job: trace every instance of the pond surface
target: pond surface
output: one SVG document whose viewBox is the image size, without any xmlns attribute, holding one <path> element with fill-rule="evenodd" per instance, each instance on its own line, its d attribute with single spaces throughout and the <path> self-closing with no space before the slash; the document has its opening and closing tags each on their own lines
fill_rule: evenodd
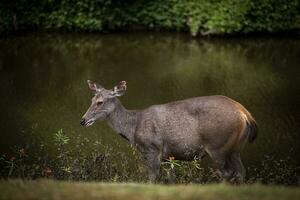
<svg viewBox="0 0 300 200">
<path fill-rule="evenodd" d="M 0 39 L 0 88 L 1 92 L 0 105 L 1 110 L 0 119 L 0 154 L 9 152 L 16 146 L 22 146 L 35 137 L 47 138 L 50 144 L 56 132 L 61 128 L 68 135 L 81 134 L 93 140 L 99 139 L 113 147 L 117 142 L 126 149 L 127 143 L 104 123 L 97 123 L 91 127 L 82 127 L 79 122 L 90 103 L 91 93 L 87 88 L 86 79 L 96 80 L 107 88 L 111 88 L 121 80 L 126 80 L 128 86 L 126 95 L 120 98 L 126 108 L 131 109 L 140 109 L 151 105 L 198 96 L 221 94 L 232 98 L 238 101 L 248 109 L 256 119 L 259 125 L 259 133 L 257 141 L 253 144 L 246 144 L 243 153 L 243 160 L 247 163 L 258 162 L 264 154 L 275 154 L 283 158 L 290 156 L 299 163 L 300 141 L 299 131 L 300 127 L 300 40 L 285 38 L 241 38 L 237 39 L 227 38 L 200 38 L 194 39 L 187 35 L 175 34 L 124 33 L 107 35 L 83 34 L 34 34 Z"/>
</svg>

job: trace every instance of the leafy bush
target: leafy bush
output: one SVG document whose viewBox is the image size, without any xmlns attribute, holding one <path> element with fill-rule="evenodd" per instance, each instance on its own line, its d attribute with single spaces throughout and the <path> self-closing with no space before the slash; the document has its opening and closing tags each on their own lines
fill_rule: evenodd
<svg viewBox="0 0 300 200">
<path fill-rule="evenodd" d="M 0 5 L 0 33 L 17 30 L 39 29 L 54 30 L 85 31 L 100 31 L 141 28 L 145 29 L 166 30 L 189 31 L 192 35 L 203 34 L 222 34 L 239 33 L 288 31 L 299 30 L 300 26 L 300 4 L 299 0 L 246 0 L 242 1 L 238 0 L 167 0 L 163 1 L 155 0 L 150 1 L 144 0 L 67 0 L 35 0 L 31 1 L 21 0 L 14 1 L 4 0 Z"/>
<path fill-rule="evenodd" d="M 83 138 L 79 135 L 73 138 L 68 137 L 61 129 L 54 135 L 54 143 L 56 148 L 52 153 L 49 142 L 41 142 L 25 148 L 18 148 L 15 154 L 11 156 L 3 155 L 0 156 L 0 178 L 21 178 L 25 179 L 50 178 L 61 180 L 98 181 L 123 182 L 126 181 L 144 182 L 148 181 L 147 172 L 139 155 L 133 146 L 129 153 L 108 147 L 103 145 L 101 141 L 91 141 L 87 138 Z M 165 183 L 172 182 L 182 183 L 186 184 L 191 182 L 196 183 L 211 183 L 220 181 L 217 171 L 211 167 L 203 166 L 200 160 L 196 158 L 191 162 L 187 162 L 176 160 L 173 156 L 162 162 L 160 180 Z M 271 155 L 266 155 L 264 160 L 258 165 L 248 167 L 247 171 L 250 175 L 245 182 L 252 183 L 260 182 L 268 184 L 275 184 L 298 185 L 297 173 L 300 168 L 292 163 L 289 157 L 286 160 L 278 159 Z M 92 149 L 88 149 L 92 142 Z"/>
<path fill-rule="evenodd" d="M 54 135 L 54 142 L 56 149 L 51 150 L 49 142 L 40 141 L 38 145 L 34 145 L 24 148 L 18 148 L 16 152 L 13 156 L 1 155 L 0 160 L 0 164 L 1 168 L 0 173 L 0 177 L 5 178 L 19 178 L 32 179 L 44 177 L 47 178 L 53 178 L 63 180 L 87 180 L 116 181 L 126 181 L 130 180 L 141 181 L 143 176 L 133 176 L 138 173 L 142 175 L 143 171 L 142 165 L 131 165 L 129 162 L 139 163 L 140 161 L 135 149 L 132 148 L 129 159 L 124 152 L 119 152 L 102 144 L 101 141 L 96 141 L 92 142 L 93 149 L 89 149 L 91 142 L 88 138 L 81 138 L 81 136 L 77 136 L 73 138 L 68 137 L 61 129 L 56 133 Z"/>
</svg>

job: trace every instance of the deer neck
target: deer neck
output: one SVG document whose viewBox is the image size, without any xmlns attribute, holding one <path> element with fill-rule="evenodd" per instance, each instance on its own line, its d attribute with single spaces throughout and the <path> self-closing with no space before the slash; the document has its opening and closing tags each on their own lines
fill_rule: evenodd
<svg viewBox="0 0 300 200">
<path fill-rule="evenodd" d="M 107 120 L 109 126 L 132 144 L 134 143 L 134 133 L 136 128 L 137 120 L 137 111 L 131 110 L 127 110 L 121 103 L 118 99 L 115 99 L 116 103 L 116 105 L 115 109 L 112 113 L 108 115 Z"/>
</svg>

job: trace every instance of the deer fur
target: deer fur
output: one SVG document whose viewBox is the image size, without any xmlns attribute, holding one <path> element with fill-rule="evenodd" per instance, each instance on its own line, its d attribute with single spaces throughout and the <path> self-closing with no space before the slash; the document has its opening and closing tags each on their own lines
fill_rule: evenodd
<svg viewBox="0 0 300 200">
<path fill-rule="evenodd" d="M 239 103 L 227 97 L 221 95 L 197 97 L 187 99 L 158 105 L 151 106 L 142 110 L 127 110 L 121 103 L 117 97 L 123 95 L 127 88 L 125 80 L 121 82 L 111 90 L 105 89 L 98 84 L 88 81 L 89 88 L 94 92 L 94 96 L 91 105 L 82 118 L 81 124 L 85 126 L 91 125 L 97 120 L 106 120 L 109 126 L 118 133 L 129 141 L 129 143 L 137 147 L 142 156 L 145 160 L 148 168 L 150 181 L 157 181 L 160 169 L 161 161 L 170 157 L 175 157 L 175 159 L 189 161 L 197 157 L 201 159 L 204 155 L 209 155 L 220 172 L 222 179 L 239 183 L 243 182 L 245 171 L 240 156 L 241 149 L 246 140 L 253 142 L 257 135 L 257 126 L 255 120 L 247 110 Z"/>
</svg>

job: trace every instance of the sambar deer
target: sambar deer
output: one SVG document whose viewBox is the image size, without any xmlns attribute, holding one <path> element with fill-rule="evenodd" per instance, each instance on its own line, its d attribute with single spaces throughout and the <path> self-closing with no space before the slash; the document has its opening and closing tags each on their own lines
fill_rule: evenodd
<svg viewBox="0 0 300 200">
<path fill-rule="evenodd" d="M 161 161 L 170 157 L 174 157 L 179 160 L 191 161 L 196 157 L 201 158 L 208 154 L 214 162 L 220 172 L 222 179 L 239 183 L 243 182 L 245 171 L 240 158 L 240 151 L 246 139 L 250 142 L 254 141 L 257 135 L 257 126 L 256 122 L 249 112 L 239 103 L 227 97 L 221 95 L 197 97 L 168 103 L 159 105 L 154 105 L 142 110 L 127 110 L 121 103 L 117 97 L 123 95 L 126 90 L 126 82 L 122 81 L 116 86 L 110 90 L 104 88 L 98 84 L 88 80 L 89 87 L 94 93 L 91 104 L 87 111 L 82 118 L 80 123 L 84 126 L 90 126 L 97 120 L 106 120 L 111 128 L 127 139 L 132 145 L 136 146 L 144 159 L 148 168 L 150 181 L 157 181 L 159 174 Z"/>
</svg>

